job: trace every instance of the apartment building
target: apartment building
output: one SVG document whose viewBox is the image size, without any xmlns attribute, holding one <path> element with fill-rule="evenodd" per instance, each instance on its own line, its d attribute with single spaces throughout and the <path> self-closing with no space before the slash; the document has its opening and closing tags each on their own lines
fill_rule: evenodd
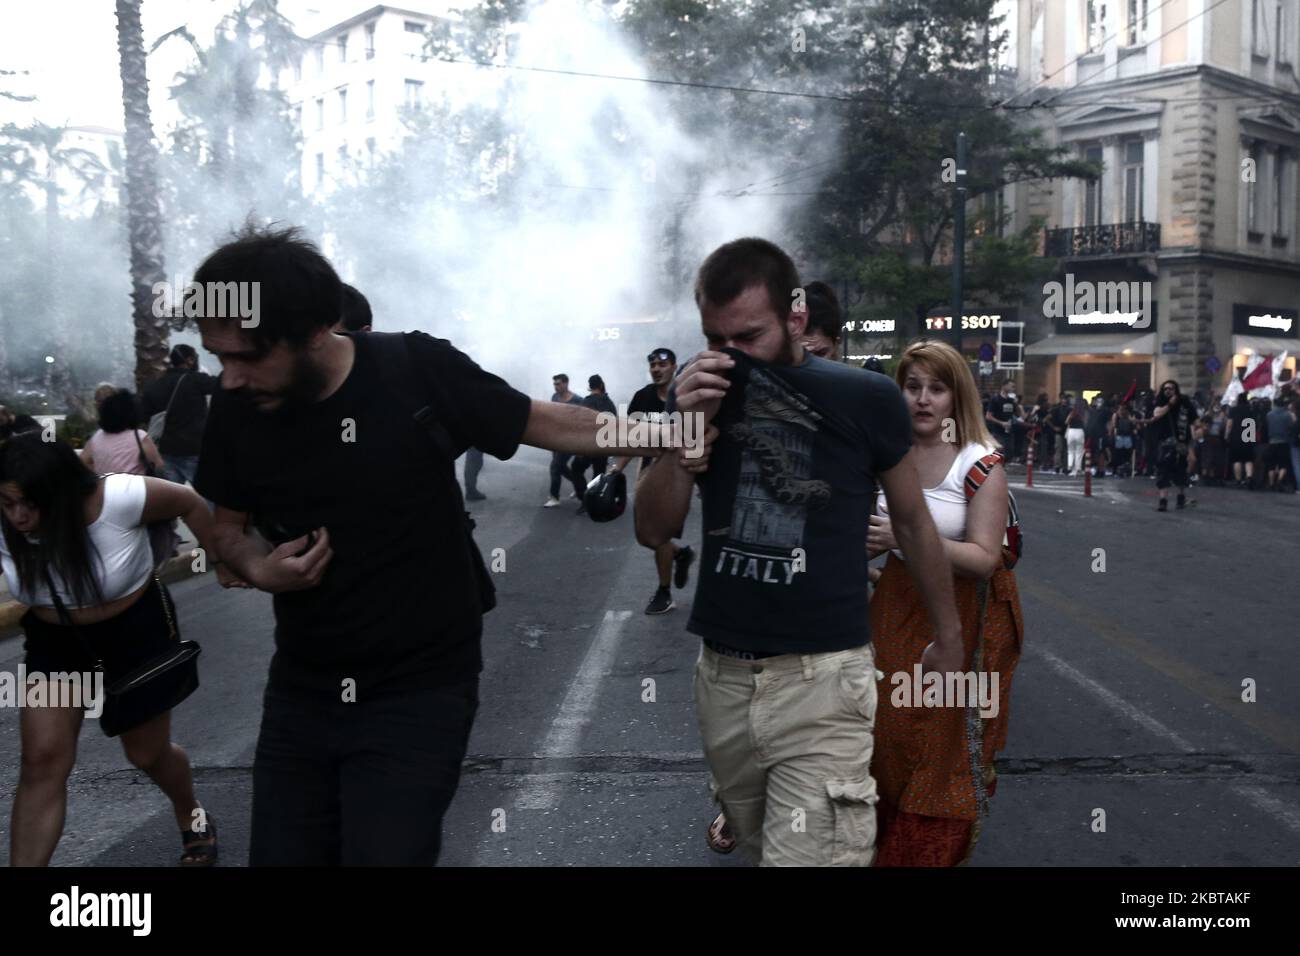
<svg viewBox="0 0 1300 956">
<path fill-rule="evenodd" d="M 425 51 L 427 37 L 437 21 L 449 18 L 452 2 L 442 2 L 435 8 L 418 10 L 381 5 L 373 6 L 308 38 L 304 54 L 280 77 L 303 139 L 301 181 L 307 195 L 332 190 L 399 143 L 404 133 L 402 118 L 407 108 L 423 106 L 445 89 L 447 65 L 428 58 Z"/>
<path fill-rule="evenodd" d="M 1104 172 L 1098 181 L 1068 180 L 1008 187 L 1003 198 L 1017 228 L 1044 216 L 1043 254 L 1060 261 L 1054 287 L 1028 290 L 1019 315 L 1025 322 L 1023 391 L 1124 392 L 1135 379 L 1140 389 L 1174 377 L 1186 387 L 1220 390 L 1256 354 L 1290 353 L 1285 375 L 1293 375 L 1300 344 L 1300 257 L 1297 250 L 1298 168 L 1300 157 L 1300 21 L 1295 0 L 1015 0 L 1016 105 L 1038 105 L 1026 115 L 1077 156 L 1099 162 Z"/>
</svg>

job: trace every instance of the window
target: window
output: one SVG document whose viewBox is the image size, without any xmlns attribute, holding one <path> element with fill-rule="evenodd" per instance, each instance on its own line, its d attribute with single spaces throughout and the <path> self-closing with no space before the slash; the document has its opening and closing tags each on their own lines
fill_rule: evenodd
<svg viewBox="0 0 1300 956">
<path fill-rule="evenodd" d="M 1087 52 L 1092 53 L 1102 50 L 1106 37 L 1107 5 L 1117 0 L 1087 0 L 1086 7 L 1086 32 Z"/>
<path fill-rule="evenodd" d="M 339 114 L 339 123 L 347 123 L 347 87 L 338 88 Z"/>
<path fill-rule="evenodd" d="M 1265 4 L 1265 0 L 1251 0 L 1252 5 L 1251 10 L 1252 28 L 1251 26 L 1252 41 L 1251 50 L 1256 57 L 1267 58 L 1269 51 L 1267 32 L 1267 16 Z"/>
<path fill-rule="evenodd" d="M 340 172 L 344 170 L 349 166 L 349 158 L 347 144 L 345 143 L 338 147 L 337 155 Z"/>
<path fill-rule="evenodd" d="M 423 81 L 408 79 L 405 82 L 405 105 L 409 108 L 419 108 L 422 104 L 422 93 Z"/>
<path fill-rule="evenodd" d="M 1276 57 L 1278 64 L 1289 64 L 1291 60 L 1289 46 L 1289 24 L 1284 4 L 1280 2 L 1276 5 L 1275 23 L 1276 27 Z"/>
<path fill-rule="evenodd" d="M 317 97 L 315 101 L 316 113 L 316 120 L 315 127 L 318 131 L 324 128 L 325 120 L 325 114 L 324 97 Z"/>
<path fill-rule="evenodd" d="M 1146 42 L 1147 28 L 1147 17 L 1149 0 L 1128 0 L 1127 33 L 1127 44 L 1131 46 L 1142 44 Z"/>
<path fill-rule="evenodd" d="M 366 118 L 369 120 L 373 119 L 375 114 L 375 80 L 368 80 L 366 85 L 367 95 Z"/>
<path fill-rule="evenodd" d="M 324 49 L 323 45 L 317 45 L 315 48 L 316 70 L 318 75 L 324 73 Z"/>
<path fill-rule="evenodd" d="M 374 44 L 376 24 L 373 21 L 365 25 L 365 56 L 366 60 L 373 59 L 375 50 Z"/>
<path fill-rule="evenodd" d="M 1285 199 L 1286 181 L 1285 173 L 1287 164 L 1287 153 L 1279 148 L 1274 158 L 1272 179 L 1273 219 L 1273 225 L 1272 232 L 1275 237 L 1284 237 L 1286 233 Z"/>
<path fill-rule="evenodd" d="M 423 34 L 425 30 L 424 24 L 412 21 L 404 21 L 404 28 L 405 32 L 410 33 Z"/>
<path fill-rule="evenodd" d="M 1086 184 L 1085 196 L 1084 225 L 1091 226 L 1102 224 L 1103 219 L 1103 198 L 1102 181 L 1104 177 L 1104 171 L 1103 176 Z M 1104 156 L 1100 145 L 1086 147 L 1084 157 L 1087 161 L 1101 164 Z"/>
<path fill-rule="evenodd" d="M 325 174 L 324 169 L 324 156 L 323 152 L 318 152 L 315 157 L 316 175 L 316 183 L 317 187 L 322 186 Z"/>
<path fill-rule="evenodd" d="M 1259 233 L 1259 185 L 1258 178 L 1262 164 L 1262 148 L 1257 144 L 1252 144 L 1247 152 L 1256 175 L 1246 182 L 1247 193 L 1246 200 L 1246 224 L 1248 233 Z"/>
<path fill-rule="evenodd" d="M 1132 223 L 1143 220 L 1143 140 L 1134 140 L 1123 143 L 1123 189 L 1124 221 Z"/>
<path fill-rule="evenodd" d="M 339 36 L 337 40 L 339 58 L 339 62 L 343 63 L 347 63 L 347 53 L 348 35 L 345 33 Z"/>
</svg>

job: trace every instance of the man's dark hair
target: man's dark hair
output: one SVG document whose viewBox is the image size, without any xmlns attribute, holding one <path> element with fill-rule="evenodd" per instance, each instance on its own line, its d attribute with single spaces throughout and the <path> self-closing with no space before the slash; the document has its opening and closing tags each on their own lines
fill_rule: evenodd
<svg viewBox="0 0 1300 956">
<path fill-rule="evenodd" d="M 258 227 L 249 223 L 230 241 L 209 255 L 195 272 L 196 283 L 259 282 L 259 311 L 257 325 L 240 329 L 260 348 L 266 349 L 282 341 L 292 346 L 302 345 L 316 329 L 332 327 L 342 314 L 342 283 L 331 264 L 297 228 Z M 216 317 L 212 320 L 225 323 L 239 321 L 238 316 Z"/>
<path fill-rule="evenodd" d="M 197 360 L 197 352 L 193 347 L 187 344 L 178 344 L 171 350 L 169 358 L 170 364 L 174 367 L 182 367 L 188 365 L 191 360 Z"/>
<path fill-rule="evenodd" d="M 602 378 L 599 374 L 594 374 L 589 377 L 588 384 L 589 389 L 599 389 L 603 392 L 605 389 L 605 384 Z"/>
<path fill-rule="evenodd" d="M 566 385 L 569 381 L 569 378 L 567 374 L 559 373 L 552 376 L 553 380 L 558 380 L 564 382 Z"/>
<path fill-rule="evenodd" d="M 725 306 L 751 287 L 761 285 L 766 289 L 770 305 L 779 320 L 784 320 L 792 310 L 792 298 L 795 290 L 802 287 L 796 267 L 788 255 L 775 244 L 760 238 L 749 237 L 732 241 L 714 250 L 700 267 L 695 287 L 695 298 L 697 305 Z"/>
<path fill-rule="evenodd" d="M 370 327 L 372 323 L 372 311 L 367 299 L 354 286 L 344 283 L 342 287 L 342 319 L 345 330 L 349 332 L 358 332 Z"/>
<path fill-rule="evenodd" d="M 838 299 L 833 290 L 827 283 L 820 281 L 812 281 L 805 288 L 806 304 L 808 312 L 807 330 L 819 332 L 833 342 L 839 342 L 842 336 L 843 320 L 842 312 Z"/>
<path fill-rule="evenodd" d="M 126 390 L 119 390 L 104 400 L 99 410 L 99 426 L 105 433 L 116 434 L 133 429 L 138 425 L 140 420 L 139 409 L 134 394 Z"/>
</svg>

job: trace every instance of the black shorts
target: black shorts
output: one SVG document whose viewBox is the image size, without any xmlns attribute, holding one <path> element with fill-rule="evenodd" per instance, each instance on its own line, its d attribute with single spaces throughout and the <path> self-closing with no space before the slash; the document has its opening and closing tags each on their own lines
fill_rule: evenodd
<svg viewBox="0 0 1300 956">
<path fill-rule="evenodd" d="M 1186 455 L 1164 453 L 1160 455 L 1156 469 L 1157 489 L 1169 488 L 1171 484 L 1177 485 L 1180 489 L 1187 487 L 1188 483 L 1187 469 L 1188 465 L 1188 460 Z"/>
<path fill-rule="evenodd" d="M 1289 466 L 1290 454 L 1290 443 L 1269 443 L 1266 454 L 1266 461 L 1268 469 L 1285 469 Z"/>
<path fill-rule="evenodd" d="M 1229 459 L 1231 463 L 1246 463 L 1254 461 L 1255 453 L 1255 446 L 1253 443 L 1239 442 L 1231 442 L 1229 449 Z"/>
<path fill-rule="evenodd" d="M 20 621 L 26 635 L 24 664 L 28 673 L 91 672 L 95 667 L 94 652 L 104 663 L 106 684 L 125 675 L 175 646 L 176 639 L 168 622 L 168 610 L 175 621 L 176 614 L 170 595 L 154 578 L 134 604 L 116 616 L 94 624 L 76 626 L 81 638 L 69 627 L 40 620 L 29 610 Z M 150 682 L 147 688 L 133 692 L 130 717 L 112 732 L 101 722 L 101 728 L 109 737 L 133 729 L 170 708 L 178 697 L 177 683 L 188 679 L 184 668 L 177 668 L 166 676 Z"/>
</svg>

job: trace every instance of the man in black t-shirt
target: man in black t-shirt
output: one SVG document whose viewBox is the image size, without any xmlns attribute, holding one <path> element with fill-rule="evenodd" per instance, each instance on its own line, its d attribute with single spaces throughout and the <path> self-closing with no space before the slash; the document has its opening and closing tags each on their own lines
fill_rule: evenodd
<svg viewBox="0 0 1300 956">
<path fill-rule="evenodd" d="M 704 639 L 694 679 L 702 742 L 720 802 L 737 841 L 764 865 L 870 865 L 874 855 L 876 789 L 869 771 L 877 684 L 868 625 L 866 537 L 876 484 L 887 496 L 891 520 L 904 522 L 903 547 L 929 611 L 939 639 L 923 654 L 926 671 L 959 671 L 964 657 L 960 625 L 953 602 L 952 572 L 924 499 L 910 451 L 912 423 L 899 388 L 885 376 L 812 356 L 800 345 L 808 312 L 791 308 L 801 281 L 784 251 L 762 239 L 741 239 L 718 248 L 702 264 L 695 287 L 708 351 L 700 353 L 676 380 L 667 413 L 697 414 L 721 429 L 699 483 L 703 499 L 703 547 L 688 630 Z M 663 456 L 650 468 L 634 503 L 638 541 L 658 548 L 680 531 L 690 505 L 696 476 L 685 463 Z"/>
<path fill-rule="evenodd" d="M 684 588 L 689 580 L 689 571 L 695 556 L 691 546 L 680 546 L 671 539 L 654 549 L 658 586 L 645 610 L 646 615 L 664 614 L 676 608 L 669 585 L 675 584 L 678 589 Z M 636 391 L 628 407 L 628 417 L 659 421 L 664 412 L 668 391 L 677 369 L 675 353 L 669 348 L 657 348 L 647 356 L 651 383 Z M 655 458 L 642 457 L 635 482 L 638 489 Z M 631 461 L 632 457 L 622 457 L 610 468 L 613 472 L 622 473 Z"/>
<path fill-rule="evenodd" d="M 588 480 L 586 473 L 589 468 L 593 471 L 592 478 L 596 478 L 605 473 L 609 465 L 608 456 L 591 457 L 575 456 L 569 466 L 569 473 L 579 504 L 576 514 L 586 514 L 584 496 Z M 598 374 L 592 374 L 588 380 L 589 393 L 580 403 L 598 413 L 617 414 L 617 408 L 607 394 L 603 378 Z"/>
<path fill-rule="evenodd" d="M 165 412 L 165 426 L 158 446 L 165 465 L 163 477 L 181 484 L 194 481 L 208 411 L 208 399 L 219 387 L 218 378 L 199 370 L 197 352 L 191 345 L 179 344 L 172 349 L 169 357 L 171 366 L 163 376 L 146 386 L 141 396 L 141 407 L 146 421 L 157 412 Z"/>
<path fill-rule="evenodd" d="M 1185 506 L 1185 490 L 1187 486 L 1189 468 L 1194 469 L 1196 461 L 1193 428 L 1199 413 L 1191 400 L 1182 395 L 1178 383 L 1171 380 L 1164 382 L 1150 423 L 1155 435 L 1157 462 L 1158 511 L 1167 512 L 1168 489 L 1172 483 L 1178 485 L 1176 508 L 1181 511 Z"/>
<path fill-rule="evenodd" d="M 993 435 L 1002 446 L 1009 461 L 1015 457 L 1012 423 L 1014 419 L 1023 417 L 1023 413 L 1014 393 L 1014 382 L 1006 381 L 1002 385 L 999 393 L 990 398 L 985 411 L 985 419 Z"/>
<path fill-rule="evenodd" d="M 196 282 L 260 282 L 260 311 L 251 321 L 212 316 L 198 319 L 203 345 L 223 363 L 222 391 L 213 399 L 195 486 L 215 505 L 217 556 L 245 582 L 274 595 L 275 643 L 254 764 L 250 862 L 254 865 L 432 865 L 439 854 L 441 818 L 454 795 L 477 703 L 482 617 L 492 591 L 469 531 L 455 478 L 454 459 L 472 445 L 505 460 L 521 443 L 577 454 L 627 453 L 601 446 L 602 428 L 589 408 L 532 401 L 440 339 L 421 334 L 333 333 L 340 314 L 341 284 L 330 263 L 295 231 L 249 228 L 199 266 Z M 654 439 L 668 448 L 680 445 L 681 435 L 667 428 Z"/>
</svg>

